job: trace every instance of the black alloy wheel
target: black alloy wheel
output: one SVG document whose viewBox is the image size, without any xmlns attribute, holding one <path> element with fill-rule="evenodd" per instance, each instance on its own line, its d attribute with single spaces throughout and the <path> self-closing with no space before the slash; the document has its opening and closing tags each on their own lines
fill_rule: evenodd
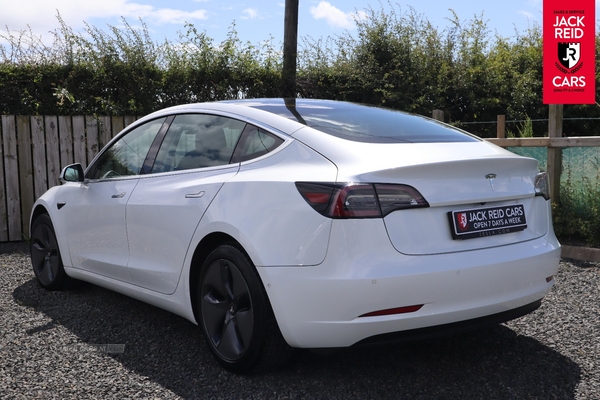
<svg viewBox="0 0 600 400">
<path fill-rule="evenodd" d="M 233 245 L 222 245 L 213 251 L 204 262 L 200 275 L 196 303 L 200 317 L 198 322 L 201 327 L 208 346 L 216 360 L 226 369 L 233 372 L 259 372 L 283 363 L 291 354 L 291 349 L 281 335 L 258 273 L 245 253 Z"/>
<path fill-rule="evenodd" d="M 65 273 L 55 232 L 50 218 L 46 213 L 36 218 L 32 225 L 30 246 L 31 260 L 34 273 L 40 285 L 48 290 L 58 290 L 67 288 L 71 281 L 69 277 Z"/>
</svg>

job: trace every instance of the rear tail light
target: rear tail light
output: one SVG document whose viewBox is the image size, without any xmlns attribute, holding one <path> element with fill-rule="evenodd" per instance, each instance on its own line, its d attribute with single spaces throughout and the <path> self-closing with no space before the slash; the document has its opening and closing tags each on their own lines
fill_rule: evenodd
<svg viewBox="0 0 600 400">
<path fill-rule="evenodd" d="M 321 214 L 326 215 L 328 208 L 334 193 L 337 189 L 335 185 L 331 185 L 322 183 L 317 183 L 297 182 L 296 186 L 300 193 L 311 207 Z"/>
<path fill-rule="evenodd" d="M 404 185 L 382 184 L 375 184 L 374 186 L 377 193 L 383 217 L 387 215 L 393 211 L 402 209 L 411 208 L 429 207 L 429 204 L 417 190 L 410 186 Z"/>
<path fill-rule="evenodd" d="M 337 184 L 333 183 L 322 183 L 296 182 L 296 188 L 311 207 L 324 216 L 332 218 L 381 218 L 396 210 L 411 208 L 429 207 L 428 203 L 418 191 L 411 186 L 394 184 L 346 183 Z"/>
<path fill-rule="evenodd" d="M 332 204 L 328 210 L 329 212 L 327 216 L 335 218 L 376 218 L 381 217 L 381 213 L 378 202 L 376 193 L 372 184 L 355 184 L 341 187 L 334 192 Z"/>
<path fill-rule="evenodd" d="M 550 200 L 550 194 L 548 176 L 546 172 L 541 172 L 536 175 L 535 182 L 535 192 L 536 196 L 542 196 L 546 200 Z"/>
</svg>

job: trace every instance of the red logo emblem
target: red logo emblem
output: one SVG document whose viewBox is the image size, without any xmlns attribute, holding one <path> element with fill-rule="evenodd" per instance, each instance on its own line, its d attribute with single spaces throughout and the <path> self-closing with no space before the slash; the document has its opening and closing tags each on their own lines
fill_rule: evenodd
<svg viewBox="0 0 600 400">
<path fill-rule="evenodd" d="M 467 214 L 465 213 L 458 213 L 456 215 L 458 227 L 463 231 L 467 230 L 468 226 L 467 218 Z"/>
</svg>

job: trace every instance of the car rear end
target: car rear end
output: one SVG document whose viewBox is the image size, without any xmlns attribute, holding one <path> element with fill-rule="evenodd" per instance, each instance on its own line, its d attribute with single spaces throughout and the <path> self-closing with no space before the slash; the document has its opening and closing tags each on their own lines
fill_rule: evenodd
<svg viewBox="0 0 600 400">
<path fill-rule="evenodd" d="M 363 342 L 425 336 L 502 322 L 535 310 L 552 287 L 560 256 L 560 245 L 553 233 L 546 175 L 539 172 L 536 160 L 518 156 L 491 144 L 461 133 L 446 140 L 436 134 L 419 141 L 418 133 L 400 140 L 392 140 L 393 133 L 383 133 L 379 137 L 338 135 L 339 124 L 334 126 L 333 134 L 322 134 L 322 126 L 311 128 L 310 115 L 300 113 L 309 126 L 294 133 L 294 138 L 315 150 L 337 166 L 337 181 L 299 181 L 294 184 L 310 210 L 332 221 L 326 257 L 321 264 L 314 266 L 267 266 L 258 268 L 284 337 L 291 346 L 313 348 L 344 347 Z"/>
<path fill-rule="evenodd" d="M 475 319 L 484 318 L 481 322 L 501 322 L 534 310 L 550 289 L 558 266 L 560 247 L 552 231 L 550 204 L 543 189 L 543 175 L 539 175 L 533 160 L 501 154 L 495 157 L 429 163 L 346 175 L 343 162 L 337 163 L 340 173 L 339 182 L 300 182 L 296 185 L 306 201 L 318 212 L 333 220 L 326 257 L 322 264 L 312 267 L 267 267 L 259 269 L 284 336 L 291 345 L 299 347 L 342 347 L 385 334 L 435 327 L 444 332 L 444 325 L 459 323 L 454 330 L 472 326 Z M 478 216 L 480 220 L 468 220 L 464 237 L 456 215 Z M 491 173 L 497 175 L 493 183 L 484 176 Z M 418 151 L 406 144 L 405 152 Z M 465 146 L 487 146 L 483 142 Z"/>
</svg>

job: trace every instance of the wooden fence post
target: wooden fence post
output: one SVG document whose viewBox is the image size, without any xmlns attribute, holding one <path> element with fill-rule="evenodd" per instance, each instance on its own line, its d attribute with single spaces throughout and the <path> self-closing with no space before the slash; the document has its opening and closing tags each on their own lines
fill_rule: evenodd
<svg viewBox="0 0 600 400">
<path fill-rule="evenodd" d="M 554 202 L 558 202 L 560 193 L 560 181 L 562 169 L 562 149 L 557 147 L 548 147 L 547 154 L 547 170 L 549 174 L 550 182 L 550 190 L 551 200 Z M 558 137 L 562 137 L 563 123 L 563 105 L 551 104 L 549 107 L 549 111 L 548 134 L 549 138 Z"/>
<path fill-rule="evenodd" d="M 432 118 L 439 121 L 444 122 L 444 112 L 443 110 L 435 109 L 432 113 Z"/>
<path fill-rule="evenodd" d="M 0 172 L 4 172 L 6 192 L 6 210 L 0 204 L 0 210 L 3 212 L 2 219 L 3 224 L 6 220 L 7 230 L 7 236 L 4 232 L 4 228 L 0 228 L 1 239 L 7 239 L 10 241 L 17 241 L 22 240 L 21 229 L 21 210 L 20 206 L 21 202 L 19 183 L 18 166 L 19 157 L 17 151 L 16 122 L 14 116 L 2 115 L 2 132 L 3 150 L 4 170 Z"/>
<path fill-rule="evenodd" d="M 21 228 L 19 234 L 21 240 L 28 237 L 29 233 L 28 225 L 29 223 L 29 216 L 32 209 L 35 198 L 33 179 L 33 167 L 30 116 L 18 115 L 16 121 L 17 155 L 19 172 L 18 172 L 21 196 Z"/>
<path fill-rule="evenodd" d="M 506 137 L 505 124 L 505 115 L 498 115 L 497 118 L 497 138 L 501 139 Z"/>
</svg>

